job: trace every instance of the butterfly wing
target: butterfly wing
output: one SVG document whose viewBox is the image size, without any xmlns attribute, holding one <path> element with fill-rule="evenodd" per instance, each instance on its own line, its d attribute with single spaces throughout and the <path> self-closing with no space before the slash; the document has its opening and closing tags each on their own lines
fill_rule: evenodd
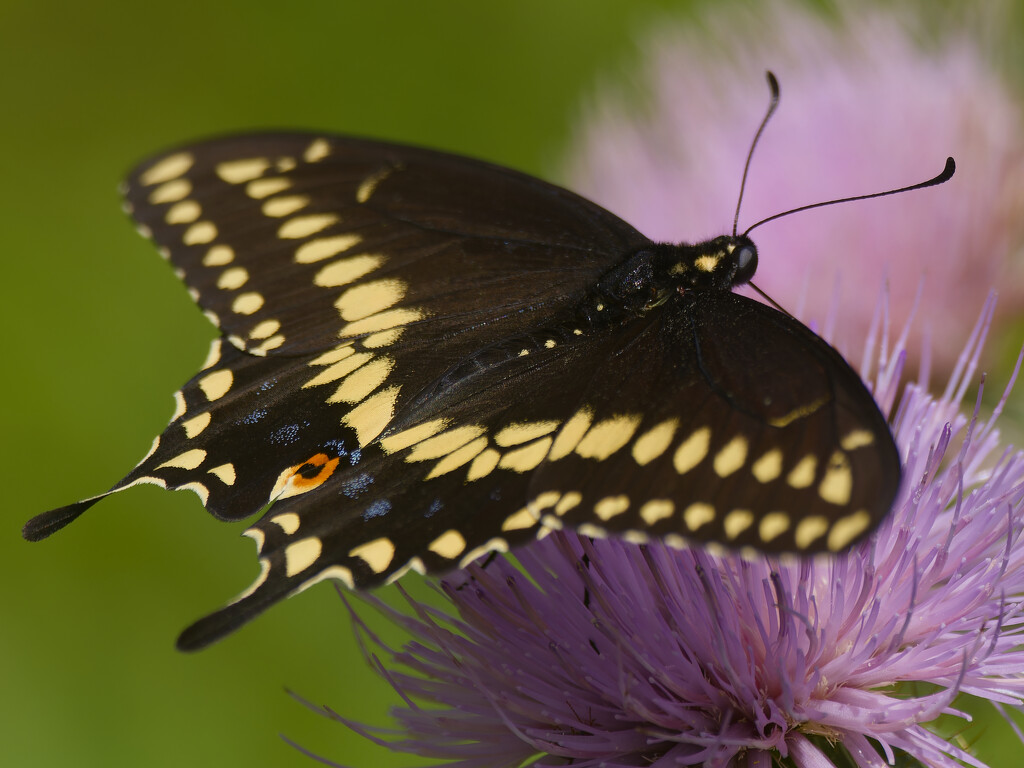
<svg viewBox="0 0 1024 768">
<path fill-rule="evenodd" d="M 178 409 L 150 456 L 110 491 L 145 482 L 196 490 L 212 513 L 223 519 L 242 519 L 262 508 L 284 469 L 301 464 L 331 440 L 347 452 L 372 440 L 401 408 L 448 369 L 480 347 L 548 321 L 584 291 L 624 250 L 648 242 L 634 229 L 601 208 L 565 190 L 511 170 L 453 155 L 372 141 L 307 134 L 260 134 L 215 140 L 169 152 L 141 165 L 126 182 L 126 204 L 142 233 L 153 239 L 204 312 L 223 332 L 203 370 L 176 395 Z M 37 516 L 25 528 L 25 537 L 38 540 L 65 526 L 104 495 Z M 344 440 L 333 432 L 339 424 L 350 431 Z M 288 445 L 309 446 L 293 454 Z"/>
<path fill-rule="evenodd" d="M 530 486 L 531 508 L 553 526 L 569 525 L 589 534 L 626 533 L 639 541 L 653 535 L 675 542 L 721 543 L 733 548 L 752 547 L 763 552 L 840 551 L 869 531 L 888 513 L 900 482 L 898 453 L 887 424 L 862 380 L 833 348 L 799 322 L 770 307 L 732 292 L 713 292 L 680 297 L 635 339 L 623 344 L 588 387 L 578 409 L 557 435 L 547 460 L 537 469 Z"/>
<path fill-rule="evenodd" d="M 370 341 L 381 346 L 404 335 L 408 326 L 422 326 L 421 338 L 443 339 L 455 358 L 484 339 L 540 324 L 576 296 L 624 253 L 648 240 L 604 209 L 563 189 L 499 166 L 439 152 L 358 139 L 299 134 L 256 135 L 215 140 L 165 154 L 141 166 L 127 181 L 126 202 L 141 230 L 161 248 L 198 303 L 234 345 L 253 354 L 283 354 L 330 349 L 342 340 L 379 334 Z"/>
<path fill-rule="evenodd" d="M 569 192 L 503 168 L 439 153 L 353 139 L 282 133 L 218 140 L 172 152 L 143 165 L 130 179 L 126 199 L 142 231 L 154 239 L 221 332 L 202 370 L 177 395 L 177 412 L 146 458 L 107 493 L 40 515 L 25 525 L 25 537 L 37 540 L 64 526 L 104 496 L 142 482 L 196 491 L 211 514 L 229 521 L 265 512 L 246 533 L 258 542 L 262 574 L 238 599 L 185 630 L 178 646 L 195 650 L 224 635 L 279 600 L 330 576 L 358 589 L 384 583 L 409 568 L 439 572 L 569 524 L 590 535 L 607 532 L 755 546 L 768 551 L 838 549 L 886 512 L 899 480 L 898 460 L 884 420 L 857 376 L 825 342 L 783 314 L 729 293 L 688 293 L 636 321 L 584 323 L 575 307 L 606 270 L 650 241 L 607 212 Z"/>
</svg>

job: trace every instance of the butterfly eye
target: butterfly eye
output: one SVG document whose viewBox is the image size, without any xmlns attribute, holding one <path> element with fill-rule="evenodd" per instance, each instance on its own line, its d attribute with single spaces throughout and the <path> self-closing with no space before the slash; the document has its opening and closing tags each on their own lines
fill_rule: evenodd
<svg viewBox="0 0 1024 768">
<path fill-rule="evenodd" d="M 749 241 L 737 247 L 735 254 L 737 269 L 733 279 L 733 285 L 736 285 L 748 282 L 756 272 L 757 262 L 757 254 L 756 247 Z"/>
</svg>

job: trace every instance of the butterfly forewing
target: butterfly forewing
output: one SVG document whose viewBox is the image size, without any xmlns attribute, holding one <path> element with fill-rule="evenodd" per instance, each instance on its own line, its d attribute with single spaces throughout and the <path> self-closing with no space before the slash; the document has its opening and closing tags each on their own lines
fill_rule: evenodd
<svg viewBox="0 0 1024 768">
<path fill-rule="evenodd" d="M 680 545 L 707 541 L 770 552 L 837 550 L 857 539 L 885 514 L 899 485 L 899 460 L 885 421 L 859 378 L 830 346 L 785 314 L 724 290 L 651 292 L 650 308 L 645 307 L 643 286 L 619 268 L 653 245 L 633 228 L 584 198 L 508 169 L 431 151 L 363 140 L 295 134 L 230 137 L 176 150 L 144 164 L 128 179 L 127 202 L 142 232 L 152 238 L 222 333 L 202 369 L 175 397 L 179 404 L 152 452 L 109 492 L 146 482 L 196 491 L 212 515 L 238 521 L 263 511 L 246 533 L 257 542 L 262 573 L 243 596 L 187 629 L 179 645 L 194 650 L 230 632 L 266 607 L 329 576 L 351 587 L 373 587 L 412 569 L 438 572 L 468 563 L 483 552 L 506 549 L 565 525 L 590 535 L 620 533 L 639 541 L 655 535 Z M 68 523 L 107 493 L 33 518 L 25 528 L 26 538 L 41 539 Z M 619 307 L 603 291 L 640 285 L 639 303 Z M 718 264 L 723 253 L 687 264 Z"/>
<path fill-rule="evenodd" d="M 385 346 L 404 335 L 406 326 L 422 323 L 429 339 L 465 338 L 465 349 L 542 322 L 587 287 L 625 251 L 646 241 L 638 232 L 598 207 L 562 189 L 500 167 L 440 153 L 370 141 L 286 134 L 228 138 L 172 152 L 143 165 L 129 180 L 126 199 L 139 226 L 161 247 L 199 302 L 233 343 L 256 354 L 326 349 L 342 339 L 374 336 L 369 343 Z M 452 343 L 453 358 L 464 348 Z"/>
</svg>

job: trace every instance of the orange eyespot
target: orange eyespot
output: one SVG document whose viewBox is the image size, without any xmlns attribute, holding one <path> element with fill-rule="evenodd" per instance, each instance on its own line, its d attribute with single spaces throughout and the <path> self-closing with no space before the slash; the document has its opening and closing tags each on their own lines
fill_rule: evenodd
<svg viewBox="0 0 1024 768">
<path fill-rule="evenodd" d="M 271 500 L 278 500 L 302 494 L 318 488 L 332 476 L 340 461 L 339 457 L 331 458 L 322 452 L 314 455 L 302 463 L 290 467 L 282 472 L 278 479 L 270 496 Z"/>
</svg>

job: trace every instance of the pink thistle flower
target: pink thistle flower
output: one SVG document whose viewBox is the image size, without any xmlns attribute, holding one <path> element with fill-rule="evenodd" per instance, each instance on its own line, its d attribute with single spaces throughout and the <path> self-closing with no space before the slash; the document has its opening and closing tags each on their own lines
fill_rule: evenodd
<svg viewBox="0 0 1024 768">
<path fill-rule="evenodd" d="M 804 204 L 897 187 L 931 177 L 948 154 L 957 158 L 957 175 L 948 185 L 918 193 L 824 209 L 783 219 L 755 231 L 761 258 L 757 283 L 783 305 L 812 317 L 827 317 L 838 284 L 850 313 L 839 341 L 864 339 L 881 278 L 888 280 L 894 317 L 908 317 L 922 277 L 928 293 L 943 297 L 917 325 L 909 349 L 922 349 L 921 332 L 941 341 L 932 352 L 938 369 L 949 372 L 970 321 L 959 308 L 979 307 L 992 286 L 999 285 L 1002 318 L 1024 305 L 1024 216 L 1024 126 L 1019 98 L 1006 87 L 983 50 L 981 36 L 959 27 L 936 37 L 909 16 L 857 4 L 829 19 L 803 4 L 778 1 L 751 5 L 719 4 L 688 25 L 663 27 L 645 43 L 641 83 L 623 97 L 604 89 L 582 119 L 568 166 L 568 185 L 607 207 L 654 239 L 697 241 L 730 230 L 745 152 L 766 100 L 763 71 L 772 68 L 782 84 L 782 102 L 755 155 L 740 221 L 740 231 L 762 218 Z M 649 94 L 648 103 L 637 106 L 636 94 Z"/>
<path fill-rule="evenodd" d="M 322 710 L 372 740 L 402 752 L 449 761 L 460 768 L 572 765 L 576 768 L 791 765 L 801 768 L 854 765 L 866 768 L 892 764 L 898 752 L 933 768 L 984 764 L 924 725 L 943 714 L 969 718 L 952 707 L 960 692 L 1014 708 L 1024 706 L 1024 541 L 1024 454 L 1001 446 L 995 425 L 1009 389 L 990 418 L 964 417 L 958 408 L 974 373 L 995 303 L 990 299 L 942 397 L 933 397 L 918 383 L 907 386 L 892 425 L 905 467 L 905 482 L 889 519 L 871 538 L 843 556 L 782 560 L 733 556 L 556 533 L 518 551 L 519 566 L 502 559 L 474 566 L 441 586 L 448 607 L 438 609 L 409 598 L 413 615 L 371 601 L 415 638 L 398 651 L 389 649 L 360 623 L 371 643 L 392 656 L 390 666 L 373 661 L 407 704 L 394 710 L 398 729 L 373 729 Z M 892 405 L 905 356 L 905 332 L 892 354 L 882 354 L 874 390 L 882 407 Z"/>
</svg>

